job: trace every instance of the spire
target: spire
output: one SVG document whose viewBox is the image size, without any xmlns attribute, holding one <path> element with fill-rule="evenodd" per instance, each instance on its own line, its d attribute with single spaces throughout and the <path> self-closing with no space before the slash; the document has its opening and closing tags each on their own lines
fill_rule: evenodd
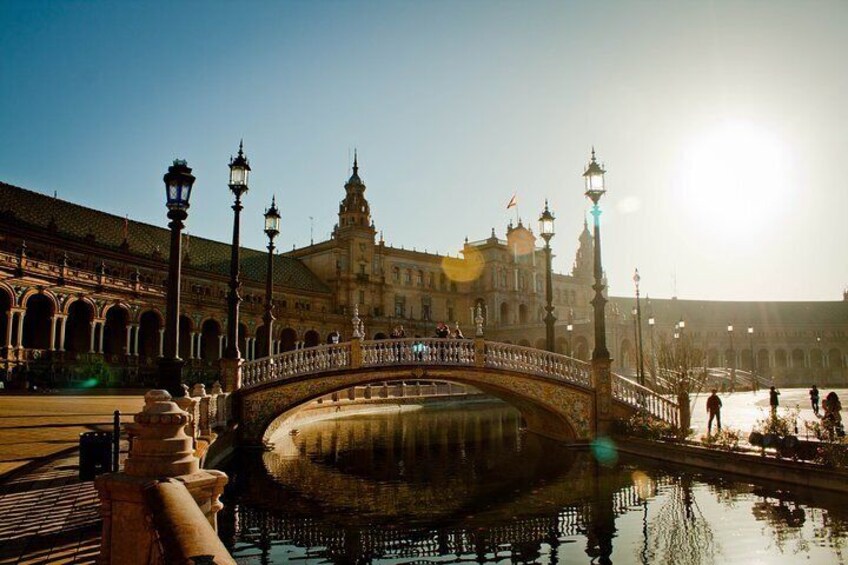
<svg viewBox="0 0 848 565">
<path fill-rule="evenodd" d="M 243 138 L 241 138 L 240 141 L 239 147 L 238 156 L 243 158 L 244 157 L 243 150 Z"/>
<path fill-rule="evenodd" d="M 357 150 L 356 147 L 354 153 L 353 174 L 354 176 L 358 176 L 358 159 Z"/>
<path fill-rule="evenodd" d="M 591 154 L 591 162 L 596 162 L 595 150 L 594 145 L 592 145 Z"/>
</svg>

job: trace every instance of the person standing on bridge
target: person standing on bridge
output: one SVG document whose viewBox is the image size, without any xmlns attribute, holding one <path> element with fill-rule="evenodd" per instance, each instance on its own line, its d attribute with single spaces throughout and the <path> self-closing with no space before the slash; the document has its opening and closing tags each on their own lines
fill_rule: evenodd
<svg viewBox="0 0 848 565">
<path fill-rule="evenodd" d="M 717 431 L 721 432 L 721 412 L 722 402 L 718 395 L 716 389 L 712 389 L 712 394 L 708 397 L 706 405 L 707 411 L 709 415 L 707 436 L 709 436 L 711 432 L 711 427 L 714 419 L 716 420 L 717 426 Z"/>
</svg>

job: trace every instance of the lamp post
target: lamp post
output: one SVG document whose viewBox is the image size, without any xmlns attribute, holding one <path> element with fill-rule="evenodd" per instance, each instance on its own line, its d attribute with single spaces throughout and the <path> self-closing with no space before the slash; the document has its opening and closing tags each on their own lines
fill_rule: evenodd
<svg viewBox="0 0 848 565">
<path fill-rule="evenodd" d="M 553 293 L 552 288 L 552 254 L 550 244 L 550 240 L 555 235 L 554 226 L 555 218 L 549 210 L 548 203 L 546 199 L 544 210 L 540 216 L 539 221 L 540 235 L 545 241 L 546 271 L 546 314 L 545 318 L 546 332 L 546 349 L 551 352 L 555 352 L 554 345 L 554 326 L 556 319 L 553 313 L 554 308 L 552 304 Z"/>
<path fill-rule="evenodd" d="M 568 351 L 567 355 L 571 358 L 573 352 L 572 348 L 573 330 L 574 327 L 572 322 L 570 320 L 566 327 L 568 334 Z"/>
<path fill-rule="evenodd" d="M 263 319 L 266 333 L 267 354 L 270 357 L 273 353 L 273 259 L 274 245 L 273 240 L 279 233 L 281 215 L 275 204 L 275 197 L 272 197 L 272 205 L 264 212 L 265 224 L 264 230 L 268 238 L 268 257 L 266 279 L 266 301 Z"/>
<path fill-rule="evenodd" d="M 602 280 L 603 276 L 603 270 L 601 258 L 600 219 L 601 211 L 599 207 L 600 198 L 606 193 L 604 175 L 606 171 L 597 163 L 594 147 L 591 154 L 591 160 L 583 174 L 585 181 L 585 195 L 593 202 L 592 213 L 594 221 L 594 282 L 593 287 L 595 294 L 591 302 L 594 308 L 595 321 L 594 326 L 594 341 L 593 360 L 610 361 L 610 355 L 606 345 L 605 324 L 605 305 L 607 301 L 603 294 L 605 287 Z"/>
<path fill-rule="evenodd" d="M 734 327 L 731 323 L 727 327 L 728 337 L 729 335 L 730 355 L 731 359 L 730 376 L 731 377 L 730 384 L 730 388 L 731 392 L 735 392 L 735 379 L 736 361 L 734 349 L 733 344 L 733 335 Z"/>
<path fill-rule="evenodd" d="M 599 435 L 607 435 L 611 430 L 613 420 L 612 407 L 612 385 L 610 369 L 611 359 L 606 343 L 605 320 L 605 305 L 607 301 L 604 292 L 603 269 L 601 259 L 600 218 L 601 212 L 599 206 L 600 199 L 606 191 L 604 179 L 605 170 L 597 163 L 593 147 L 590 161 L 583 174 L 585 185 L 585 196 L 593 202 L 592 210 L 594 229 L 593 241 L 594 245 L 594 296 L 591 302 L 594 309 L 594 347 L 592 357 L 592 377 L 595 388 L 595 432 Z"/>
<path fill-rule="evenodd" d="M 641 279 L 637 269 L 635 269 L 633 280 L 635 284 L 636 296 L 635 318 L 637 327 L 636 337 L 638 345 L 638 371 L 637 373 L 640 385 L 645 386 L 644 363 L 644 355 L 641 318 L 640 291 L 639 284 Z"/>
<path fill-rule="evenodd" d="M 753 390 L 757 391 L 756 372 L 756 357 L 754 353 L 753 345 L 754 327 L 750 325 L 747 329 L 747 331 L 749 338 L 750 357 L 751 367 L 750 366 L 752 381 L 752 386 Z"/>
<path fill-rule="evenodd" d="M 234 212 L 233 235 L 228 301 L 227 344 L 224 355 L 226 359 L 236 360 L 240 358 L 240 353 L 238 345 L 239 305 L 241 298 L 239 294 L 240 246 L 239 242 L 240 226 L 241 198 L 248 190 L 248 179 L 251 168 L 243 152 L 243 142 L 240 142 L 237 158 L 231 160 L 229 164 L 230 171 L 229 186 L 235 198 L 232 208 Z"/>
<path fill-rule="evenodd" d="M 654 329 L 656 320 L 652 314 L 650 314 L 648 320 L 649 330 L 650 334 L 651 350 L 651 369 L 653 377 L 653 384 L 656 388 L 656 377 L 655 354 Z"/>
<path fill-rule="evenodd" d="M 180 281 L 181 273 L 181 234 L 187 215 L 191 192 L 195 179 L 185 160 L 174 160 L 163 178 L 165 184 L 169 223 L 171 234 L 167 293 L 166 320 L 163 356 L 159 363 L 159 388 L 165 389 L 174 397 L 183 397 L 182 380 L 182 369 L 184 362 L 179 356 Z"/>
</svg>

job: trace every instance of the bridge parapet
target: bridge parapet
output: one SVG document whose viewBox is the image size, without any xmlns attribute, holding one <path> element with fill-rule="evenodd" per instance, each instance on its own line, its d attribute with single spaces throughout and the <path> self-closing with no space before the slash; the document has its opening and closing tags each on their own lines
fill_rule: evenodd
<svg viewBox="0 0 848 565">
<path fill-rule="evenodd" d="M 679 409 L 677 403 L 654 391 L 620 375 L 612 374 L 612 393 L 613 399 L 638 410 L 642 410 L 663 421 L 679 426 Z"/>
</svg>

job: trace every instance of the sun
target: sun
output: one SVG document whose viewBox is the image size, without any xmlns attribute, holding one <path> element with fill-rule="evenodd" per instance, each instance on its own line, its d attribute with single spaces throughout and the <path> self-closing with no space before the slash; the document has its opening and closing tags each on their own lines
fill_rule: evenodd
<svg viewBox="0 0 848 565">
<path fill-rule="evenodd" d="M 787 209 L 792 185 L 789 178 L 789 154 L 779 138 L 765 129 L 744 121 L 734 121 L 720 124 L 696 136 L 683 150 L 678 189 L 684 208 L 692 215 L 693 225 L 713 235 L 722 234 L 731 237 L 754 235 L 771 225 Z"/>
</svg>

